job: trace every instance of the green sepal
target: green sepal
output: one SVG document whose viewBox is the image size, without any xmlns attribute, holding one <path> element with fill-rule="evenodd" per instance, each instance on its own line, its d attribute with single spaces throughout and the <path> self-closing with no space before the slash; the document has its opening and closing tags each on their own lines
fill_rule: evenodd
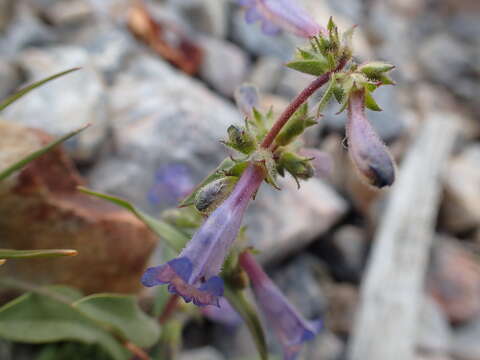
<svg viewBox="0 0 480 360">
<path fill-rule="evenodd" d="M 223 144 L 239 152 L 244 154 L 249 155 L 255 151 L 257 147 L 255 136 L 250 132 L 248 128 L 243 127 L 234 125 L 232 125 L 227 129 L 228 137 L 228 141 L 222 141 Z"/>
<path fill-rule="evenodd" d="M 393 65 L 385 62 L 377 61 L 373 61 L 361 65 L 358 67 L 358 71 L 359 71 L 366 75 L 369 79 L 378 80 L 381 75 L 394 69 L 396 67 Z"/>
<path fill-rule="evenodd" d="M 305 129 L 318 123 L 313 118 L 308 116 L 308 103 L 304 103 L 291 117 L 277 136 L 275 140 L 276 145 L 281 146 L 285 146 L 291 143 L 299 136 L 305 131 Z"/>
<path fill-rule="evenodd" d="M 366 89 L 365 90 L 365 94 L 364 99 L 365 107 L 371 110 L 376 111 L 382 111 L 382 109 L 377 103 L 371 94 L 371 92 Z"/>
<path fill-rule="evenodd" d="M 304 60 L 303 59 L 299 60 L 295 60 L 290 62 L 285 65 L 294 70 L 304 73 L 316 76 L 320 76 L 331 70 L 331 68 L 328 59 L 324 57 L 316 56 L 314 59 Z"/>
<path fill-rule="evenodd" d="M 229 195 L 233 189 L 239 178 L 232 176 L 228 176 L 216 180 L 206 185 L 197 192 L 195 199 L 195 206 L 198 211 L 204 214 L 209 214 L 217 208 Z"/>
<path fill-rule="evenodd" d="M 265 172 L 265 181 L 279 191 L 281 189 L 276 180 L 278 175 L 277 167 L 272 152 L 266 149 L 260 149 L 255 153 L 253 154 L 251 160 L 257 163 L 264 168 Z"/>
<path fill-rule="evenodd" d="M 298 179 L 306 180 L 314 176 L 315 171 L 311 163 L 311 159 L 300 156 L 292 152 L 285 151 L 281 154 L 277 163 L 278 169 L 279 174 L 283 176 L 284 172 L 285 171 L 289 172 L 295 180 L 298 188 L 300 188 L 300 184 Z"/>
<path fill-rule="evenodd" d="M 336 81 L 335 74 L 332 74 L 332 75 L 328 84 L 327 88 L 322 96 L 322 97 L 317 107 L 317 118 L 321 116 L 321 114 L 328 104 L 334 94 L 336 86 Z"/>
</svg>

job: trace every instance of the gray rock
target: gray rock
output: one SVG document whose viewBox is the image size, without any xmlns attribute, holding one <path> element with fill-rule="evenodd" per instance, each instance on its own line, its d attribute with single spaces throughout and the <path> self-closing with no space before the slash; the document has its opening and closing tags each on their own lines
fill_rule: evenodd
<svg viewBox="0 0 480 360">
<path fill-rule="evenodd" d="M 327 0 L 328 4 L 331 9 L 336 12 L 340 14 L 349 18 L 352 22 L 357 24 L 362 23 L 362 17 L 364 10 L 363 8 L 365 3 L 361 0 L 351 0 L 343 1 Z"/>
<path fill-rule="evenodd" d="M 263 56 L 258 59 L 255 64 L 249 76 L 249 81 L 258 87 L 260 94 L 271 92 L 276 88 L 279 81 L 280 80 L 284 70 L 282 62 L 278 59 L 273 57 Z"/>
<path fill-rule="evenodd" d="M 87 0 L 57 0 L 51 1 L 49 0 L 41 6 L 41 12 L 50 23 L 56 26 L 74 25 L 91 19 L 94 12 L 91 2 Z"/>
<path fill-rule="evenodd" d="M 10 57 L 15 56 L 20 50 L 30 46 L 38 46 L 48 44 L 56 40 L 58 36 L 50 29 L 38 19 L 35 13 L 31 7 L 23 1 L 18 1 L 15 5 L 15 12 L 8 28 L 0 38 L 0 55 Z"/>
<path fill-rule="evenodd" d="M 78 161 L 90 161 L 104 141 L 107 133 L 108 123 L 108 104 L 103 81 L 99 73 L 89 60 L 87 52 L 81 48 L 70 46 L 60 46 L 58 47 L 32 48 L 21 53 L 18 60 L 21 67 L 28 75 L 29 82 L 37 80 L 76 66 L 82 66 L 81 70 L 65 76 L 37 89 L 21 100 L 21 105 L 16 104 L 8 108 L 3 114 L 6 120 L 10 120 L 41 129 L 53 135 L 62 135 L 87 123 L 94 125 L 66 143 L 67 150 Z"/>
<path fill-rule="evenodd" d="M 344 350 L 344 345 L 342 341 L 334 334 L 327 330 L 322 332 L 311 342 L 306 344 L 306 349 L 301 356 L 300 359 L 307 360 L 338 360 L 343 352 Z"/>
<path fill-rule="evenodd" d="M 364 231 L 359 227 L 351 225 L 345 225 L 338 229 L 333 235 L 333 242 L 337 249 L 339 249 L 348 268 L 353 270 L 360 273 L 363 266 L 363 262 L 367 245 Z"/>
<path fill-rule="evenodd" d="M 228 19 L 229 5 L 227 0 L 170 0 L 169 5 L 173 6 L 194 29 L 217 38 L 224 38 L 227 36 L 228 26 Z"/>
<path fill-rule="evenodd" d="M 225 359 L 221 353 L 213 347 L 208 346 L 202 348 L 194 349 L 182 352 L 178 357 L 179 360 L 223 360 Z"/>
<path fill-rule="evenodd" d="M 480 343 L 478 340 L 480 336 L 480 317 L 472 318 L 469 323 L 455 330 L 451 346 L 451 353 L 452 357 L 456 360 L 478 360 L 480 357 Z"/>
<path fill-rule="evenodd" d="M 276 92 L 280 95 L 290 99 L 294 98 L 296 96 L 312 82 L 315 78 L 311 75 L 310 75 L 293 70 L 286 67 L 280 80 L 276 88 Z"/>
<path fill-rule="evenodd" d="M 480 40 L 478 39 L 478 35 L 480 32 L 480 25 L 477 14 L 470 12 L 460 12 L 453 15 L 450 20 L 449 24 L 449 28 L 452 33 L 457 37 L 463 40 L 476 44 L 480 44 Z"/>
<path fill-rule="evenodd" d="M 227 97 L 232 97 L 236 88 L 245 80 L 249 63 L 247 56 L 242 49 L 232 43 L 227 42 L 219 39 L 203 37 L 200 43 L 203 50 L 203 58 L 200 70 L 200 77 L 209 84 L 216 90 Z"/>
<path fill-rule="evenodd" d="M 448 353 L 450 349 L 450 345 L 452 333 L 448 320 L 442 310 L 432 299 L 425 297 L 421 306 L 418 320 L 417 335 L 417 347 L 424 352 L 431 353 Z"/>
<path fill-rule="evenodd" d="M 9 0 L 0 0 L 0 32 L 2 32 L 6 29 L 9 24 L 12 14 L 12 12 L 13 2 Z"/>
<path fill-rule="evenodd" d="M 328 305 L 327 298 L 324 291 L 321 286 L 322 277 L 326 279 L 325 268 L 321 261 L 310 255 L 301 255 L 286 266 L 278 269 L 273 277 L 275 282 L 282 290 L 287 297 L 302 314 L 306 319 L 316 319 L 321 317 L 326 310 Z"/>
<path fill-rule="evenodd" d="M 21 75 L 19 70 L 17 66 L 16 66 L 11 62 L 0 58 L 0 100 L 4 99 L 9 95 L 20 85 L 21 81 Z"/>
<path fill-rule="evenodd" d="M 445 171 L 444 176 L 446 195 L 446 201 L 443 210 L 444 223 L 450 230 L 457 231 L 464 231 L 469 229 L 478 227 L 480 220 L 480 194 L 478 191 L 480 184 L 480 145 L 476 144 L 468 147 L 459 155 L 453 158 Z"/>
</svg>

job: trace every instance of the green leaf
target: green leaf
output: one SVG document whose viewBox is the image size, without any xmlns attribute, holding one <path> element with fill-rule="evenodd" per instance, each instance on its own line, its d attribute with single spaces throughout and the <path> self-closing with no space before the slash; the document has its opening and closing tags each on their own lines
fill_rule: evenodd
<svg viewBox="0 0 480 360">
<path fill-rule="evenodd" d="M 335 74 L 332 74 L 332 75 L 327 88 L 324 93 L 318 105 L 317 110 L 317 117 L 319 117 L 328 104 L 330 100 L 334 94 L 334 91 L 336 84 Z"/>
<path fill-rule="evenodd" d="M 79 70 L 81 68 L 74 68 L 61 72 L 39 81 L 32 84 L 22 89 L 9 97 L 0 103 L 0 111 L 4 110 L 7 107 L 28 93 L 34 89 L 43 85 L 53 80 L 63 76 L 69 73 Z"/>
<path fill-rule="evenodd" d="M 225 158 L 219 165 L 219 166 L 203 179 L 199 185 L 186 197 L 180 202 L 179 206 L 182 207 L 193 205 L 195 201 L 196 194 L 203 186 L 224 176 L 221 171 L 227 170 L 233 167 L 236 163 L 230 158 Z"/>
<path fill-rule="evenodd" d="M 109 195 L 93 191 L 83 187 L 78 187 L 78 190 L 84 193 L 104 199 L 124 208 L 129 211 L 145 224 L 156 234 L 164 240 L 174 249 L 179 252 L 180 252 L 188 241 L 188 237 L 167 223 L 157 219 L 141 211 L 127 201 L 123 199 Z"/>
<path fill-rule="evenodd" d="M 40 294 L 28 293 L 8 303 L 0 308 L 0 337 L 12 341 L 38 344 L 65 341 L 77 341 L 89 344 L 99 344 L 109 353 L 114 360 L 128 360 L 131 355 L 116 339 L 105 330 L 100 327 L 92 320 L 83 315 L 80 311 L 65 303 Z"/>
<path fill-rule="evenodd" d="M 264 332 L 259 318 L 254 308 L 246 299 L 244 291 L 233 288 L 226 283 L 224 295 L 232 306 L 239 314 L 243 319 L 248 328 L 256 346 L 258 352 L 260 356 L 261 360 L 268 360 L 268 352 Z"/>
<path fill-rule="evenodd" d="M 122 338 L 127 339 L 140 347 L 145 348 L 152 346 L 158 341 L 160 334 L 160 328 L 156 321 L 144 314 L 140 309 L 134 297 L 132 296 L 112 294 L 95 294 L 79 300 L 72 305 L 88 317 L 103 324 L 108 328 L 110 328 Z"/>
<path fill-rule="evenodd" d="M 323 58 L 318 58 L 308 60 L 295 60 L 286 64 L 286 66 L 292 69 L 305 73 L 313 75 L 318 76 L 322 75 L 330 70 L 329 64 L 327 59 Z"/>
<path fill-rule="evenodd" d="M 34 250 L 22 250 L 4 249 L 0 249 L 0 259 L 15 259 L 34 258 L 57 257 L 70 256 L 74 256 L 78 254 L 77 250 L 63 249 L 56 249 Z"/>
<path fill-rule="evenodd" d="M 0 172 L 0 181 L 3 180 L 32 161 L 53 149 L 53 148 L 69 139 L 70 138 L 76 135 L 91 125 L 87 124 L 80 128 L 65 135 L 53 141 L 47 145 L 36 151 L 28 155 L 22 159 L 8 167 Z"/>
<path fill-rule="evenodd" d="M 366 90 L 365 91 L 365 106 L 369 109 L 375 111 L 382 111 L 382 109 L 377 103 L 371 94 L 370 91 Z"/>
</svg>

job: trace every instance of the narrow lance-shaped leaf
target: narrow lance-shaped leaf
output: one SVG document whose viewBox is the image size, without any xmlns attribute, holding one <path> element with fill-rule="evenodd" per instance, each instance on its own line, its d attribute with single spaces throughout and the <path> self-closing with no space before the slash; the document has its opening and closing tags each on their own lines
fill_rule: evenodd
<svg viewBox="0 0 480 360">
<path fill-rule="evenodd" d="M 0 249 L 0 259 L 15 259 L 36 258 L 57 257 L 70 256 L 74 256 L 78 254 L 77 250 L 67 249 L 53 249 L 31 250 L 24 250 L 4 249 Z"/>
<path fill-rule="evenodd" d="M 327 88 L 324 93 L 318 105 L 317 110 L 317 117 L 321 116 L 321 114 L 328 104 L 330 100 L 334 94 L 334 87 L 335 89 L 336 81 L 335 74 L 332 74 L 332 75 Z"/>
<path fill-rule="evenodd" d="M 91 125 L 87 124 L 80 128 L 65 135 L 53 141 L 47 145 L 36 151 L 28 155 L 22 159 L 8 167 L 0 172 L 0 181 L 3 180 L 32 161 L 46 153 L 50 151 L 55 147 L 76 135 Z"/>
<path fill-rule="evenodd" d="M 104 199 L 124 208 L 129 211 L 145 224 L 156 234 L 166 241 L 171 247 L 177 251 L 180 251 L 185 245 L 188 240 L 186 236 L 177 230 L 172 226 L 149 215 L 141 211 L 127 201 L 123 199 L 109 195 L 93 191 L 89 189 L 78 186 L 78 190 L 84 193 Z"/>
<path fill-rule="evenodd" d="M 43 85 L 53 80 L 75 71 L 79 70 L 81 68 L 73 68 L 68 70 L 58 73 L 46 78 L 36 82 L 22 89 L 9 97 L 0 103 L 0 111 L 4 110 L 7 107 L 28 93 L 34 89 Z"/>
<path fill-rule="evenodd" d="M 224 295 L 233 307 L 243 319 L 249 330 L 254 341 L 261 360 L 268 360 L 268 352 L 264 332 L 259 318 L 254 308 L 247 300 L 243 290 L 231 288 L 227 283 L 225 287 L 225 291 Z"/>
</svg>

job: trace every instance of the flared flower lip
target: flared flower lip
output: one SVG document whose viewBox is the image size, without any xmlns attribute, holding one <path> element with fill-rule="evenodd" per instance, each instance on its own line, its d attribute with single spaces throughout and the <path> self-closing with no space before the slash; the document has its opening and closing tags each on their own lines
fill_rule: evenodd
<svg viewBox="0 0 480 360">
<path fill-rule="evenodd" d="M 252 163 L 244 172 L 230 195 L 207 219 L 197 231 L 178 257 L 164 264 L 149 268 L 145 272 L 141 280 L 143 285 L 149 287 L 168 284 L 168 290 L 172 293 L 180 295 L 187 302 L 192 302 L 197 306 L 212 305 L 219 306 L 219 299 L 223 294 L 223 280 L 218 276 L 227 255 L 238 234 L 242 221 L 243 215 L 252 196 L 256 191 L 263 180 L 264 175 L 262 169 Z"/>
</svg>

